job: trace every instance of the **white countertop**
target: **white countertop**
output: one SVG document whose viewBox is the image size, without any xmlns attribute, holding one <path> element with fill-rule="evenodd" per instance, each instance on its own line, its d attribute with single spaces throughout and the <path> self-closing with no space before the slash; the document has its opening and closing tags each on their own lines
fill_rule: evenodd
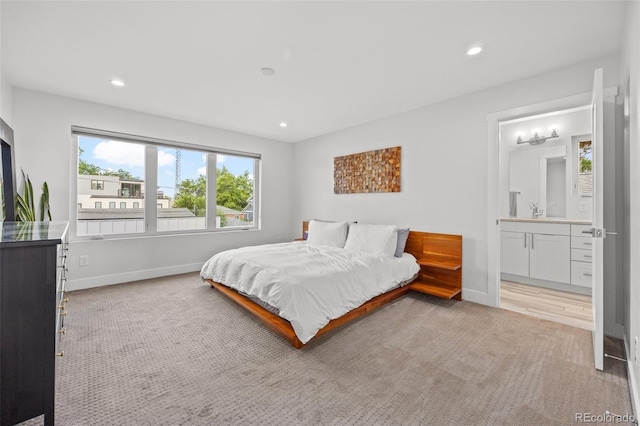
<svg viewBox="0 0 640 426">
<path fill-rule="evenodd" d="M 591 225 L 592 221 L 589 219 L 574 219 L 554 217 L 540 217 L 535 219 L 522 217 L 523 218 L 515 217 L 504 217 L 499 220 L 502 222 L 530 222 L 551 223 L 572 224 L 587 225 Z"/>
</svg>

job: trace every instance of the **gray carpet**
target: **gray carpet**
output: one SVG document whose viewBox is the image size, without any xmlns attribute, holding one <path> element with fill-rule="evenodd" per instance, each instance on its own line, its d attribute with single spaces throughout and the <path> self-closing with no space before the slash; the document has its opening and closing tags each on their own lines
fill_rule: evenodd
<svg viewBox="0 0 640 426">
<path fill-rule="evenodd" d="M 61 342 L 66 356 L 58 362 L 56 423 L 60 425 L 179 425 L 270 424 L 287 425 L 461 425 L 482 424 L 513 425 L 574 424 L 576 413 L 632 413 L 624 363 L 605 358 L 605 372 L 598 372 L 592 367 L 591 334 L 587 331 L 469 302 L 451 302 L 420 294 L 410 294 L 357 321 L 317 339 L 298 351 L 239 307 L 201 281 L 196 273 L 177 276 L 74 292 L 69 295 L 66 334 Z M 620 346 L 606 348 L 610 353 L 622 356 Z"/>
</svg>

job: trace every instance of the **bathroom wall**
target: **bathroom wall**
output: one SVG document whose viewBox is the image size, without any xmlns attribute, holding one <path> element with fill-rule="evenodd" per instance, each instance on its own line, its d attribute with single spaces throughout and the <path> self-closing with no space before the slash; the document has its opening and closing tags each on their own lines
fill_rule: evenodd
<svg viewBox="0 0 640 426">
<path fill-rule="evenodd" d="M 583 109 L 524 118 L 504 123 L 500 127 L 500 210 L 502 218 L 509 216 L 510 156 L 512 152 L 520 152 L 524 155 L 531 154 L 532 161 L 536 161 L 540 154 L 556 151 L 564 146 L 566 150 L 565 179 L 565 187 L 566 217 L 574 219 L 591 219 L 592 211 L 592 198 L 588 196 L 580 196 L 577 192 L 577 170 L 578 158 L 577 147 L 572 141 L 573 136 L 591 134 L 591 116 L 590 109 Z M 530 202 L 536 202 L 543 210 L 543 216 L 547 216 L 549 211 L 560 210 L 560 205 L 563 201 L 561 197 L 557 197 L 556 206 L 546 206 L 547 200 L 521 194 L 519 198 L 517 217 L 531 217 L 531 211 L 528 207 Z M 541 135 L 548 136 L 554 126 L 560 137 L 548 140 L 541 145 L 516 144 L 516 139 L 519 134 L 526 140 L 532 136 L 532 130 L 537 128 Z M 533 166 L 531 176 L 533 185 L 544 181 L 539 174 L 539 167 Z M 547 194 L 547 199 L 553 200 L 553 194 Z M 552 193 L 557 193 L 555 188 Z"/>
</svg>

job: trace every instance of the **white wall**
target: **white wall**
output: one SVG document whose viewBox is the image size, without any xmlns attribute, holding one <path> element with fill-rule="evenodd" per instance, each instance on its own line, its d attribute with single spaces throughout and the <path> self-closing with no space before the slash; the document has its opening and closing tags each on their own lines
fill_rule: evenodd
<svg viewBox="0 0 640 426">
<path fill-rule="evenodd" d="M 500 126 L 500 180 L 501 216 L 506 218 L 509 214 L 509 195 L 510 153 L 514 151 L 521 152 L 525 151 L 533 154 L 532 158 L 542 151 L 564 146 L 566 150 L 566 175 L 565 179 L 566 199 L 566 217 L 573 219 L 591 219 L 592 202 L 590 197 L 579 196 L 574 185 L 577 174 L 577 152 L 573 152 L 576 148 L 572 142 L 572 136 L 591 134 L 591 115 L 590 110 L 586 110 L 574 111 L 556 115 L 547 115 L 529 120 L 507 123 Z M 557 139 L 551 139 L 540 145 L 516 144 L 516 134 L 523 133 L 525 141 L 531 137 L 531 129 L 540 129 L 541 135 L 549 136 L 548 128 L 552 125 L 556 125 L 559 136 Z M 518 211 L 518 217 L 531 217 L 531 210 L 527 207 L 530 200 L 526 200 L 520 197 L 521 205 Z M 536 201 L 544 211 L 544 217 L 550 209 L 546 204 L 546 200 L 541 200 L 536 197 Z M 586 210 L 579 209 L 582 202 L 586 206 Z M 532 175 L 532 180 L 540 177 Z"/>
<path fill-rule="evenodd" d="M 638 349 L 634 339 L 640 337 L 640 261 L 640 196 L 640 111 L 638 107 L 638 100 L 640 96 L 640 4 L 636 2 L 630 2 L 626 18 L 621 57 L 621 86 L 624 102 L 623 131 L 624 135 L 623 208 L 624 213 L 623 272 L 623 298 L 625 302 L 624 333 L 633 401 L 636 415 L 640 409 L 640 370 L 639 361 L 635 357 Z"/>
<path fill-rule="evenodd" d="M 311 218 L 344 219 L 375 223 L 389 223 L 409 226 L 414 230 L 461 234 L 463 238 L 463 298 L 487 304 L 488 283 L 487 230 L 488 191 L 487 156 L 488 137 L 487 114 L 591 91 L 594 69 L 601 67 L 605 69 L 605 87 L 617 85 L 619 77 L 619 55 L 612 55 L 523 80 L 507 84 L 398 115 L 297 143 L 294 147 L 295 206 L 292 230 L 299 233 L 299 222 Z M 333 195 L 333 157 L 397 145 L 402 146 L 402 192 L 389 194 L 357 194 Z"/>
<path fill-rule="evenodd" d="M 76 289 L 197 270 L 205 260 L 218 251 L 241 246 L 291 240 L 294 235 L 292 228 L 292 178 L 293 148 L 290 144 L 103 105 L 17 88 L 13 90 L 13 116 L 17 166 L 23 168 L 30 176 L 34 186 L 39 188 L 44 180 L 48 182 L 51 196 L 51 211 L 54 220 L 68 220 L 71 207 L 75 208 L 75 201 L 68 188 L 76 177 L 71 161 L 71 126 L 73 125 L 201 145 L 262 154 L 261 197 L 261 230 L 176 235 L 72 242 L 69 253 L 70 277 L 68 289 Z M 79 267 L 79 255 L 89 255 L 89 266 Z"/>
<path fill-rule="evenodd" d="M 2 56 L 0 53 L 0 116 L 7 124 L 12 125 L 12 87 L 9 83 L 5 76 L 3 65 Z M 2 1 L 0 1 L 0 21 L 2 14 Z M 0 46 L 2 41 L 1 36 L 2 32 L 0 30 Z"/>
</svg>

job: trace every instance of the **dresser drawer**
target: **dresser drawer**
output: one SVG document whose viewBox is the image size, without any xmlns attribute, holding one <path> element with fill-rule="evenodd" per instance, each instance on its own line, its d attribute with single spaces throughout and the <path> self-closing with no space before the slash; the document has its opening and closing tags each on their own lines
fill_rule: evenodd
<svg viewBox="0 0 640 426">
<path fill-rule="evenodd" d="M 588 249 L 590 250 L 572 248 L 571 251 L 571 260 L 574 261 L 587 262 L 591 263 L 592 261 L 592 250 Z"/>
<path fill-rule="evenodd" d="M 582 237 L 572 236 L 571 239 L 571 247 L 573 248 L 582 249 L 586 249 L 591 250 L 593 243 L 592 238 L 590 237 Z"/>
<path fill-rule="evenodd" d="M 591 288 L 592 286 L 592 265 L 591 263 L 576 261 L 571 261 L 571 284 L 574 285 Z"/>
</svg>

